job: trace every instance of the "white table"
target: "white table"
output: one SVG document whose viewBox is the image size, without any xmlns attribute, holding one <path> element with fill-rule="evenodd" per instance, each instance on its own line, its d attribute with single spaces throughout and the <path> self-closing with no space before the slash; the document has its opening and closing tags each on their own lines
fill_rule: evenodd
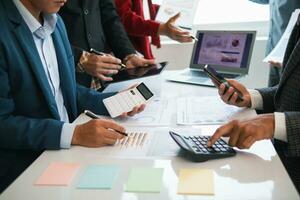
<svg viewBox="0 0 300 200">
<path fill-rule="evenodd" d="M 0 198 L 4 200 L 17 199 L 41 199 L 45 200 L 49 199 L 93 199 L 116 200 L 120 199 L 125 200 L 163 200 L 174 199 L 178 200 L 209 199 L 226 199 L 230 200 L 235 199 L 239 200 L 244 199 L 279 199 L 299 199 L 299 196 L 272 145 L 270 141 L 267 140 L 258 142 L 249 150 L 243 151 L 239 151 L 235 157 L 209 161 L 201 163 L 194 163 L 180 157 L 172 156 L 162 156 L 138 158 L 123 158 L 113 157 L 101 154 L 101 148 L 94 148 L 73 147 L 69 150 L 51 151 L 46 151 L 3 193 Z M 189 196 L 177 195 L 178 173 L 180 168 L 208 168 L 214 170 L 215 195 L 211 196 Z M 137 166 L 147 166 L 160 167 L 164 168 L 163 185 L 161 192 L 157 194 L 141 193 L 125 193 L 123 187 L 127 180 L 130 168 Z M 80 176 L 88 164 L 114 164 L 121 167 L 121 172 L 112 190 L 81 190 L 76 188 Z M 79 163 L 81 167 L 79 172 L 69 187 L 39 187 L 32 185 L 49 164 L 55 161 L 72 162 Z M 162 86 L 162 96 L 168 98 L 174 98 L 184 96 L 198 96 L 217 95 L 216 89 L 211 88 L 168 82 L 163 81 Z M 179 127 L 184 131 L 196 131 L 201 129 L 203 134 L 212 134 L 217 126 L 204 126 L 196 127 Z M 174 121 L 169 127 L 161 128 L 157 128 L 156 132 L 160 134 L 168 134 L 168 129 L 178 128 Z M 174 115 L 177 109 L 174 108 Z"/>
</svg>

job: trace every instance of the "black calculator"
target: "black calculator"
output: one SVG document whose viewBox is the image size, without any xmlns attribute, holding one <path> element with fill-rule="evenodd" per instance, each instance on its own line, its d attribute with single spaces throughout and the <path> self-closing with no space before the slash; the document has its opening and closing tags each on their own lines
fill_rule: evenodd
<svg viewBox="0 0 300 200">
<path fill-rule="evenodd" d="M 210 138 L 210 136 L 183 136 L 176 133 L 170 131 L 169 133 L 176 143 L 180 146 L 183 151 L 185 157 L 187 157 L 196 162 L 201 162 L 206 161 L 212 159 L 222 158 L 229 157 L 236 155 L 236 151 L 231 147 L 223 140 L 221 139 L 217 140 L 215 144 L 211 147 L 207 147 L 207 143 Z"/>
</svg>

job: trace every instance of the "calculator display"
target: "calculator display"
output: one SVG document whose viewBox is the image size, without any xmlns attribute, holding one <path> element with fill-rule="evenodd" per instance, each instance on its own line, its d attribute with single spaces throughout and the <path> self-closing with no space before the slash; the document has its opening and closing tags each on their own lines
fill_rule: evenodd
<svg viewBox="0 0 300 200">
<path fill-rule="evenodd" d="M 145 99 L 146 100 L 150 99 L 153 95 L 153 93 L 148 89 L 144 83 L 141 83 L 141 84 L 137 86 L 137 89 L 142 95 Z"/>
</svg>

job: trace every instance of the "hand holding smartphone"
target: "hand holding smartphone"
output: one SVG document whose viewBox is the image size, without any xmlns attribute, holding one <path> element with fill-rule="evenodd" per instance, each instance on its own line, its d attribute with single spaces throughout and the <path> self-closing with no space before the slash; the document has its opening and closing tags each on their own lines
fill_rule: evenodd
<svg viewBox="0 0 300 200">
<path fill-rule="evenodd" d="M 233 87 L 238 95 L 238 97 L 237 101 L 240 102 L 244 100 L 243 95 L 239 90 L 232 85 L 222 76 L 218 73 L 211 67 L 208 65 L 207 64 L 204 68 L 204 70 L 207 74 L 218 86 L 218 87 L 223 83 L 225 86 L 225 92 L 231 87 Z"/>
</svg>

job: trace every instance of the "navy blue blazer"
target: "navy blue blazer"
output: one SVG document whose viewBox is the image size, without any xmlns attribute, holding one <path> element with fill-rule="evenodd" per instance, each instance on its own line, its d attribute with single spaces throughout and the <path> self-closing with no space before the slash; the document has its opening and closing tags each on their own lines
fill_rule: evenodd
<svg viewBox="0 0 300 200">
<path fill-rule="evenodd" d="M 55 100 L 47 80 L 32 34 L 12 1 L 0 0 L 0 105 L 0 193 L 2 183 L 2 188 L 10 182 L 34 160 L 43 150 L 47 149 L 51 150 L 60 149 L 60 143 L 61 131 L 63 123 L 60 120 Z M 65 105 L 71 122 L 85 109 L 89 109 L 99 114 L 108 114 L 101 100 L 113 94 L 101 94 L 81 86 L 76 85 L 74 68 L 74 60 L 64 24 L 61 18 L 59 17 L 54 33 L 52 34 L 57 56 L 59 69 L 61 86 Z M 10 179 L 3 183 L 5 179 Z"/>
</svg>

